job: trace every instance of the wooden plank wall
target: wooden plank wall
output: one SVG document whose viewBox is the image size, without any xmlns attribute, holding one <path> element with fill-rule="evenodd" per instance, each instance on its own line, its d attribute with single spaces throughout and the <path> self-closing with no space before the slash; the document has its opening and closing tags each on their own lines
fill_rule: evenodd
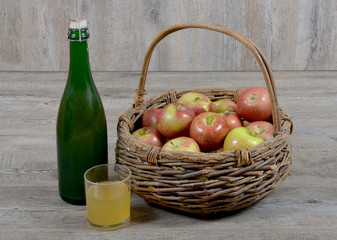
<svg viewBox="0 0 337 240">
<path fill-rule="evenodd" d="M 14 0 L 0 0 L 0 71 L 67 71 L 69 62 L 68 45 L 66 39 L 67 27 L 70 19 L 79 16 L 88 19 L 91 36 L 89 44 L 90 50 L 91 66 L 93 71 L 139 71 L 148 45 L 160 30 L 170 25 L 181 22 L 211 22 L 227 26 L 241 33 L 252 40 L 259 46 L 274 70 L 337 70 L 337 0 L 331 0 L 94 0 Z M 258 67 L 251 53 L 234 40 L 217 33 L 201 30 L 185 30 L 168 37 L 155 50 L 150 66 L 151 71 L 219 71 L 256 70 Z"/>
</svg>

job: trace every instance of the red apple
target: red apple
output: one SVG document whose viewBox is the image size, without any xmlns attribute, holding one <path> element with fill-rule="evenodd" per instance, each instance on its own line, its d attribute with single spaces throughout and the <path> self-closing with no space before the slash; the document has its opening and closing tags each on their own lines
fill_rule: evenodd
<svg viewBox="0 0 337 240">
<path fill-rule="evenodd" d="M 157 108 L 151 108 L 147 110 L 142 117 L 142 126 L 145 127 L 150 127 L 150 126 L 155 128 L 158 129 L 158 119 L 160 114 L 162 110 L 163 109 Z"/>
<path fill-rule="evenodd" d="M 229 130 L 225 121 L 219 114 L 212 112 L 208 112 L 197 115 L 193 120 L 190 127 L 190 135 L 199 145 L 203 151 L 212 151 L 220 148 L 225 137 L 229 131 Z"/>
<path fill-rule="evenodd" d="M 223 147 L 224 151 L 231 151 L 240 149 L 253 147 L 265 141 L 257 134 L 257 133 L 252 130 L 245 127 L 239 127 L 230 131 L 227 135 L 224 141 Z"/>
<path fill-rule="evenodd" d="M 246 127 L 254 131 L 255 132 L 265 140 L 266 140 L 272 136 L 274 132 L 274 128 L 272 124 L 270 122 L 264 121 L 254 121 L 256 122 L 252 122 L 246 125 Z"/>
<path fill-rule="evenodd" d="M 246 120 L 250 122 L 257 121 L 263 121 L 268 119 L 272 114 L 272 108 L 270 98 L 268 91 L 264 88 L 260 87 L 252 87 L 245 90 L 239 95 L 237 103 L 238 109 L 238 114 Z"/>
<path fill-rule="evenodd" d="M 143 127 L 133 132 L 132 134 L 135 138 L 144 143 L 150 145 L 161 147 L 164 145 L 164 141 L 161 135 L 158 130 L 152 127 Z"/>
<path fill-rule="evenodd" d="M 205 95 L 201 93 L 196 93 L 190 92 L 192 93 L 186 93 L 176 102 L 184 104 L 191 108 L 192 108 L 195 113 L 196 116 L 200 114 L 200 113 L 207 112 L 211 110 L 211 100 Z"/>
<path fill-rule="evenodd" d="M 196 152 L 200 152 L 200 150 L 199 146 L 196 141 L 191 138 L 182 136 L 182 137 L 175 138 L 171 140 L 164 144 L 165 145 L 161 148 L 164 150 L 175 151 L 183 151 Z"/>
<path fill-rule="evenodd" d="M 161 134 L 165 137 L 171 139 L 181 136 L 188 136 L 189 130 L 190 125 L 195 115 L 194 111 L 189 107 L 183 104 L 179 103 L 172 103 L 165 106 L 162 110 L 159 116 L 158 123 L 158 129 Z"/>
<path fill-rule="evenodd" d="M 226 111 L 222 113 L 219 113 L 219 115 L 223 117 L 223 118 L 226 122 L 229 129 L 229 131 L 237 127 L 241 127 L 243 126 L 243 122 L 239 114 L 235 112 Z"/>
<path fill-rule="evenodd" d="M 237 112 L 237 104 L 233 101 L 229 99 L 220 99 L 213 102 L 212 103 L 211 111 L 214 112 L 219 113 L 223 113 L 227 111 L 233 112 Z"/>
</svg>

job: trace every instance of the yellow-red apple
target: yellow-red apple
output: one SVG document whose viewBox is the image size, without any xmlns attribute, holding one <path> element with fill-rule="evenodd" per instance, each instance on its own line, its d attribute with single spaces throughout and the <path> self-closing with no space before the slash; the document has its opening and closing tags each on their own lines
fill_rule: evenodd
<svg viewBox="0 0 337 240">
<path fill-rule="evenodd" d="M 189 128 L 192 121 L 195 116 L 194 111 L 189 107 L 183 104 L 179 103 L 172 103 L 165 106 L 162 110 L 159 116 L 158 121 L 158 129 L 161 134 L 165 137 L 171 139 L 181 136 L 188 136 L 189 132 Z"/>
<path fill-rule="evenodd" d="M 226 122 L 229 129 L 229 131 L 237 127 L 241 127 L 243 126 L 243 122 L 240 116 L 240 115 L 235 112 L 226 111 L 222 113 L 219 113 L 219 115 L 223 117 L 223 118 Z"/>
<path fill-rule="evenodd" d="M 133 132 L 132 134 L 135 138 L 144 143 L 150 145 L 161 147 L 164 145 L 164 140 L 158 130 L 153 127 L 143 127 Z"/>
<path fill-rule="evenodd" d="M 207 112 L 211 110 L 211 100 L 205 95 L 201 93 L 190 92 L 183 95 L 177 102 L 180 103 L 184 104 L 192 108 L 195 113 L 196 116 L 200 114 L 200 113 Z"/>
<path fill-rule="evenodd" d="M 196 152 L 200 152 L 200 150 L 199 146 L 196 141 L 191 138 L 182 136 L 182 137 L 175 138 L 171 140 L 164 144 L 165 145 L 161 148 L 164 150 L 173 151 L 183 151 Z"/>
<path fill-rule="evenodd" d="M 272 136 L 274 132 L 274 128 L 272 124 L 270 122 L 264 121 L 255 121 L 250 123 L 245 126 L 246 127 L 254 131 L 255 132 L 265 140 L 266 140 Z"/>
<path fill-rule="evenodd" d="M 158 129 L 158 119 L 160 114 L 162 110 L 163 109 L 157 108 L 151 108 L 147 110 L 142 117 L 142 126 L 145 127 L 150 127 L 150 126 L 155 128 Z"/>
<path fill-rule="evenodd" d="M 220 100 L 213 101 L 211 107 L 212 105 L 211 110 L 212 112 L 221 113 L 228 112 L 237 112 L 237 104 L 233 101 L 229 99 L 218 99 Z"/>
</svg>

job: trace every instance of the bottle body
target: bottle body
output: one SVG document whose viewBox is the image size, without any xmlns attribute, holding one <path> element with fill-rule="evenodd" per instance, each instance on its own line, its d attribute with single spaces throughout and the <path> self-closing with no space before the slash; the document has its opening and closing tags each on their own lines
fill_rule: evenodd
<svg viewBox="0 0 337 240">
<path fill-rule="evenodd" d="M 107 128 L 104 108 L 98 92 L 93 81 L 90 70 L 87 43 L 86 41 L 74 41 L 70 43 L 70 65 L 68 79 L 60 104 L 57 122 L 57 143 L 58 165 L 59 193 L 62 199 L 69 203 L 77 205 L 85 205 L 85 200 L 84 176 L 85 171 L 95 165 L 104 164 L 108 162 L 107 139 Z"/>
</svg>

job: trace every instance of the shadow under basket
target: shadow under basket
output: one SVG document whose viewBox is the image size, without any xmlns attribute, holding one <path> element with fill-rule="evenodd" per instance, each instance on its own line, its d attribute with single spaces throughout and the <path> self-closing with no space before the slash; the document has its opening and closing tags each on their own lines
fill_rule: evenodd
<svg viewBox="0 0 337 240">
<path fill-rule="evenodd" d="M 272 192 L 285 180 L 289 173 L 292 162 L 290 136 L 293 126 L 292 120 L 278 104 L 275 86 L 271 70 L 261 52 L 254 43 L 231 29 L 218 25 L 203 23 L 184 23 L 171 26 L 163 30 L 153 41 L 149 47 L 145 56 L 138 88 L 136 92 L 135 103 L 120 116 L 117 128 L 118 138 L 115 151 L 117 162 L 128 167 L 132 173 L 132 187 L 133 191 L 150 203 L 188 213 L 204 215 L 225 211 L 232 211 L 248 207 Z M 227 98 L 236 102 L 241 90 L 237 89 L 232 90 L 223 88 L 211 89 L 194 89 L 179 91 L 172 89 L 144 100 L 146 77 L 151 56 L 154 49 L 161 40 L 171 33 L 188 28 L 197 28 L 219 32 L 230 36 L 242 43 L 252 52 L 260 66 L 270 97 L 272 105 L 272 120 L 275 133 L 271 138 L 253 148 L 244 149 L 216 153 L 167 151 L 157 147 L 144 144 L 134 138 L 131 134 L 135 129 L 145 111 L 151 108 L 161 108 L 170 103 L 175 102 L 184 94 L 188 92 L 199 92 L 204 94 L 212 100 Z"/>
</svg>

